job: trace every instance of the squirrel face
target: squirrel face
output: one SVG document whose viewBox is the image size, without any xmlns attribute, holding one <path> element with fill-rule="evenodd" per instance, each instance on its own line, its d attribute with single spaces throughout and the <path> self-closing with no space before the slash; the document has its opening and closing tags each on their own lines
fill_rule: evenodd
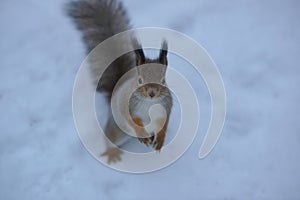
<svg viewBox="0 0 300 200">
<path fill-rule="evenodd" d="M 165 96 L 168 91 L 167 88 L 159 84 L 153 83 L 148 83 L 138 88 L 136 91 L 137 92 L 144 97 L 151 99 L 159 98 Z"/>
<path fill-rule="evenodd" d="M 135 50 L 136 58 L 136 63 L 138 74 L 137 81 L 137 85 L 138 87 L 137 92 L 138 92 L 143 96 L 151 99 L 158 98 L 164 95 L 167 91 L 168 90 L 166 86 L 165 76 L 167 67 L 167 42 L 163 41 L 159 56 L 157 59 L 150 59 L 145 57 L 144 53 L 142 48 Z"/>
</svg>

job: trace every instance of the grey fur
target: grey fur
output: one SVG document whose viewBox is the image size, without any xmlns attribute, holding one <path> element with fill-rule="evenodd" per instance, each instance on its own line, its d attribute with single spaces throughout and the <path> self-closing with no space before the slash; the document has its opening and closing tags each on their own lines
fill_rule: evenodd
<svg viewBox="0 0 300 200">
<path fill-rule="evenodd" d="M 163 41 L 158 59 L 153 59 L 145 58 L 141 44 L 139 49 L 124 55 L 115 60 L 105 71 L 100 80 L 97 80 L 99 73 L 105 66 L 100 66 L 95 62 L 90 62 L 92 75 L 97 85 L 97 90 L 105 92 L 108 96 L 107 100 L 110 101 L 113 90 L 119 79 L 130 69 L 135 66 L 150 63 L 157 63 L 163 65 L 161 68 L 147 68 L 141 70 L 138 77 L 144 80 L 142 81 L 156 83 L 149 86 L 142 86 L 131 96 L 129 108 L 135 114 L 140 113 L 136 111 L 143 111 L 142 115 L 148 116 L 148 108 L 155 103 L 159 103 L 165 107 L 167 114 L 166 129 L 172 106 L 172 97 L 169 90 L 164 83 L 167 64 L 167 42 Z M 88 53 L 94 49 L 99 44 L 108 38 L 114 35 L 127 30 L 131 28 L 126 12 L 121 3 L 117 0 L 78 0 L 68 3 L 66 6 L 67 13 L 73 20 L 77 28 L 81 31 L 86 48 Z M 122 132 L 115 122 L 111 113 L 105 128 L 105 133 L 111 142 L 118 146 L 122 143 L 124 137 L 131 138 Z M 112 151 L 111 145 L 108 141 L 106 151 L 103 155 L 108 155 L 108 162 L 113 161 L 120 158 L 120 151 Z M 163 144 L 164 138 L 161 138 L 160 144 L 156 143 L 152 135 L 151 142 L 155 150 L 160 150 Z M 148 95 L 149 91 L 156 92 L 156 96 L 150 101 Z M 113 45 L 112 52 L 116 48 L 120 48 L 120 45 Z M 137 42 L 133 38 L 133 41 L 125 41 L 126 43 Z M 151 119 L 146 119 L 146 124 Z"/>
<path fill-rule="evenodd" d="M 78 29 L 82 31 L 84 41 L 87 47 L 87 51 L 90 52 L 94 48 L 100 43 L 106 39 L 116 34 L 127 30 L 131 28 L 126 12 L 124 9 L 122 4 L 116 0 L 79 0 L 68 3 L 66 7 L 68 15 L 72 18 L 76 25 Z"/>
<path fill-rule="evenodd" d="M 77 28 L 81 31 L 86 48 L 88 53 L 92 50 L 99 44 L 108 38 L 114 35 L 127 30 L 131 28 L 125 9 L 123 7 L 122 3 L 116 0 L 79 0 L 77 1 L 73 1 L 66 4 L 66 12 L 73 20 Z M 135 59 L 133 53 L 128 53 L 115 60 L 106 70 L 103 74 L 100 80 L 98 80 L 98 72 L 100 68 L 106 66 L 99 66 L 95 63 L 91 63 L 91 69 L 94 80 L 96 82 L 98 91 L 104 91 L 107 95 L 109 101 L 114 87 L 121 76 L 129 70 L 134 64 Z"/>
</svg>

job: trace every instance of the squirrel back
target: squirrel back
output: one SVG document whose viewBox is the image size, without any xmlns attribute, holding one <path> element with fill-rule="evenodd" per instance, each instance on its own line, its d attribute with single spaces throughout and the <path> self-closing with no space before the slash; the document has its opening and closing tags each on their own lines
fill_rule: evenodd
<svg viewBox="0 0 300 200">
<path fill-rule="evenodd" d="M 108 38 L 114 35 L 127 30 L 131 28 L 128 17 L 122 3 L 117 0 L 76 0 L 78 1 L 69 2 L 66 6 L 67 13 L 74 21 L 78 30 L 82 31 L 83 40 L 86 46 L 88 54 L 92 50 L 99 44 Z M 109 100 L 115 85 L 121 76 L 134 66 L 135 58 L 133 53 L 129 53 L 119 57 L 105 70 L 100 80 L 96 80 L 98 77 L 98 71 L 105 66 L 99 66 L 96 64 L 91 63 L 92 76 L 97 85 L 97 90 L 105 92 L 108 96 Z"/>
</svg>

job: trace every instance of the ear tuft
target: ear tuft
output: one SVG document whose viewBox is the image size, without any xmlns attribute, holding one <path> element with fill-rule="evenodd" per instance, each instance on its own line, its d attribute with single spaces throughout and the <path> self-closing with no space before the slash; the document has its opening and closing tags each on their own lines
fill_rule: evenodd
<svg viewBox="0 0 300 200">
<path fill-rule="evenodd" d="M 138 48 L 134 50 L 136 55 L 136 65 L 138 66 L 144 64 L 145 64 L 145 56 L 141 45 L 137 40 L 133 40 L 133 41 L 135 44 L 134 46 Z"/>
<path fill-rule="evenodd" d="M 137 49 L 135 50 L 136 58 L 136 65 L 138 66 L 144 64 L 145 64 L 145 56 L 143 50 L 144 49 Z"/>
<path fill-rule="evenodd" d="M 159 62 L 164 65 L 167 65 L 168 64 L 167 61 L 168 45 L 166 40 L 163 40 L 161 47 L 160 53 L 159 56 Z"/>
</svg>

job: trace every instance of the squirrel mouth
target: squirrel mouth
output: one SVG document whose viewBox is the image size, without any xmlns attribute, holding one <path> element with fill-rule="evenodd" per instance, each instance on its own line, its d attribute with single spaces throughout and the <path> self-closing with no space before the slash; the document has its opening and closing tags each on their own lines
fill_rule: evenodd
<svg viewBox="0 0 300 200">
<path fill-rule="evenodd" d="M 155 94 L 152 90 L 149 94 L 149 97 L 152 98 L 156 95 Z"/>
</svg>

